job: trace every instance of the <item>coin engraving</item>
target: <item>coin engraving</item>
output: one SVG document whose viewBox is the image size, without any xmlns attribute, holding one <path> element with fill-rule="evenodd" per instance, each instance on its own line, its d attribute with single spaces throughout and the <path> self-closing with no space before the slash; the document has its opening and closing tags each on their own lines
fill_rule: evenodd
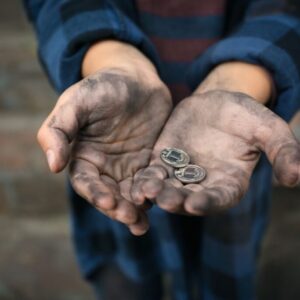
<svg viewBox="0 0 300 300">
<path fill-rule="evenodd" d="M 171 166 L 177 168 L 181 168 L 187 166 L 190 161 L 190 157 L 189 156 L 186 152 L 180 149 L 174 148 L 167 148 L 161 151 L 161 153 L 160 158 L 161 156 L 162 161 Z"/>
<path fill-rule="evenodd" d="M 175 170 L 174 173 L 175 177 L 179 180 L 184 183 L 195 183 L 203 181 L 206 176 L 206 172 L 204 168 L 197 165 L 192 165 L 190 164 L 185 167 Z"/>
</svg>

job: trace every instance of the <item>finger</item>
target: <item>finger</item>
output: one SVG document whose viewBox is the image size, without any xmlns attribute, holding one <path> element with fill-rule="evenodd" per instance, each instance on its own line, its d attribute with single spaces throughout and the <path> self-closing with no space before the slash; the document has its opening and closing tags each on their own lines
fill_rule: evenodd
<svg viewBox="0 0 300 300">
<path fill-rule="evenodd" d="M 188 190 L 190 192 L 198 192 L 202 191 L 204 187 L 200 184 L 188 184 L 184 186 L 184 189 Z"/>
<path fill-rule="evenodd" d="M 68 92 L 58 100 L 58 103 L 54 109 L 42 125 L 37 134 L 37 139 L 47 158 L 48 164 L 51 171 L 56 173 L 64 169 L 68 162 L 70 154 L 70 145 L 78 129 L 78 125 L 76 115 L 76 106 L 72 105 L 62 104 L 59 103 L 64 102 L 66 97 L 70 97 Z"/>
<path fill-rule="evenodd" d="M 119 182 L 120 193 L 122 197 L 128 201 L 131 201 L 132 203 L 131 198 L 130 191 L 132 186 L 132 182 L 133 180 L 131 177 Z M 138 206 L 139 210 L 144 211 L 148 210 L 152 207 L 152 203 L 149 201 L 145 201 L 142 205 Z"/>
<path fill-rule="evenodd" d="M 183 211 L 184 209 L 183 204 L 186 197 L 187 193 L 185 193 L 183 189 L 180 189 L 175 187 L 171 185 L 165 185 L 164 189 L 160 192 L 156 198 L 156 202 L 158 206 L 164 210 L 165 210 L 172 213 L 178 213 Z"/>
<path fill-rule="evenodd" d="M 287 123 L 282 120 L 278 117 L 274 123 L 274 127 L 265 129 L 264 137 L 265 136 L 265 140 L 262 140 L 262 150 L 264 150 L 270 161 L 273 166 L 275 176 L 280 183 L 286 186 L 294 186 L 300 183 L 300 145 L 293 134 Z"/>
<path fill-rule="evenodd" d="M 158 193 L 159 193 L 163 186 L 163 181 L 168 175 L 167 170 L 163 166 L 159 165 L 152 165 L 145 169 L 138 171 L 134 178 L 133 184 L 131 190 L 131 198 L 133 202 L 137 205 L 142 205 L 146 199 L 151 199 L 155 198 Z"/>
<path fill-rule="evenodd" d="M 228 184 L 228 185 L 205 188 L 198 192 L 191 193 L 186 199 L 184 203 L 184 207 L 187 212 L 191 214 L 200 216 L 210 214 L 221 212 L 234 206 L 239 202 L 243 195 L 243 191 L 241 187 L 237 184 Z"/>
<path fill-rule="evenodd" d="M 98 210 L 107 216 L 128 226 L 136 223 L 139 218 L 139 211 L 134 205 L 123 198 L 119 192 L 117 183 L 112 179 L 107 176 L 103 175 L 100 176 L 97 168 L 89 162 L 82 160 L 71 161 L 70 168 L 70 177 L 72 185 L 77 193 L 87 200 L 92 205 Z"/>
<path fill-rule="evenodd" d="M 148 179 L 144 179 L 141 183 L 141 189 L 145 199 L 153 200 L 158 195 L 162 188 L 163 188 L 164 184 L 163 180 L 155 178 L 152 178 Z"/>
<path fill-rule="evenodd" d="M 120 182 L 119 183 L 120 193 L 123 198 L 129 201 L 131 200 L 130 189 L 131 191 L 132 183 L 133 179 L 132 178 L 128 178 Z"/>
<path fill-rule="evenodd" d="M 149 204 L 147 200 L 140 208 L 139 206 L 139 214 L 137 222 L 133 224 L 128 226 L 131 233 L 138 236 L 141 235 L 145 234 L 148 230 L 149 228 L 149 224 L 147 216 L 145 212 L 145 210 L 150 209 Z M 121 195 L 128 201 L 132 200 L 131 199 L 130 191 L 132 184 L 132 178 L 127 178 L 119 183 L 120 191 Z"/>
<path fill-rule="evenodd" d="M 131 190 L 131 201 L 135 204 L 139 206 L 144 206 L 148 199 L 149 200 L 153 200 L 163 187 L 163 181 L 159 179 L 155 178 L 150 178 L 148 179 L 144 178 L 140 178 L 138 181 L 134 182 L 132 187 Z"/>
<path fill-rule="evenodd" d="M 149 223 L 148 218 L 145 212 L 141 211 L 139 215 L 138 221 L 135 224 L 129 225 L 129 229 L 131 232 L 133 234 L 137 236 L 143 235 L 144 234 L 148 231 L 149 227 Z"/>
<path fill-rule="evenodd" d="M 100 178 L 99 171 L 94 165 L 87 161 L 79 159 L 76 159 L 70 163 L 69 174 L 70 172 L 70 179 L 73 187 L 77 193 L 85 199 L 92 205 L 99 210 L 110 210 L 116 207 L 117 203 L 114 196 L 115 192 L 112 185 Z"/>
<path fill-rule="evenodd" d="M 189 191 L 182 188 L 183 186 L 181 182 L 180 182 L 175 178 L 168 178 L 163 181 L 163 186 L 157 195 L 156 194 L 155 203 L 162 209 L 172 213 L 182 213 L 183 209 L 183 203 L 186 196 L 189 192 Z"/>
<path fill-rule="evenodd" d="M 277 152 L 274 158 L 273 163 L 274 173 L 278 181 L 283 185 L 292 187 L 300 184 L 300 147 L 299 143 L 294 142 L 294 143 L 283 145 Z"/>
<path fill-rule="evenodd" d="M 117 203 L 116 207 L 111 210 L 101 210 L 101 212 L 105 214 L 112 219 L 113 219 L 122 223 L 123 223 L 128 226 L 132 225 L 138 222 L 139 216 L 139 211 L 134 205 L 123 198 L 116 196 Z"/>
</svg>

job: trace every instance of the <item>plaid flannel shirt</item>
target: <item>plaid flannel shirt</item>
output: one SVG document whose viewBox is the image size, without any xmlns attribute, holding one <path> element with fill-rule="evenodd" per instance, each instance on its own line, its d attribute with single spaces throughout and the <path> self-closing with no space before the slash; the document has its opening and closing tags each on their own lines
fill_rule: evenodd
<svg viewBox="0 0 300 300">
<path fill-rule="evenodd" d="M 153 61 L 159 71 L 161 77 L 171 90 L 176 101 L 190 93 L 205 77 L 213 67 L 223 62 L 235 60 L 262 65 L 272 74 L 276 86 L 277 98 L 273 110 L 287 121 L 300 106 L 300 23 L 293 11 L 293 6 L 274 0 L 212 0 L 208 1 L 186 0 L 161 1 L 155 0 L 62 0 L 24 0 L 28 15 L 34 25 L 38 39 L 40 60 L 56 90 L 61 92 L 80 79 L 82 59 L 89 46 L 97 40 L 112 38 L 130 43 L 138 48 Z M 220 215 L 207 217 L 186 217 L 169 214 L 154 206 L 149 213 L 151 229 L 144 237 L 134 237 L 124 226 L 109 219 L 89 205 L 70 188 L 73 232 L 77 255 L 84 276 L 90 279 L 103 264 L 117 263 L 128 277 L 140 282 L 154 275 L 167 271 L 172 275 L 174 299 L 183 300 L 192 299 L 192 285 L 196 284 L 198 288 L 198 297 L 202 299 L 255 299 L 254 287 L 256 260 L 261 240 L 267 223 L 270 201 L 271 169 L 264 156 L 255 169 L 248 192 L 239 205 Z"/>
</svg>

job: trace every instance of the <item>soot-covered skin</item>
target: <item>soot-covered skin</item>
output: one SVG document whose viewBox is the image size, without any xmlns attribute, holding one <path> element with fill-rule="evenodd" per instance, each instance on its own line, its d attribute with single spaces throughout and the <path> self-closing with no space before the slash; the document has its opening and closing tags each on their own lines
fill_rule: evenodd
<svg viewBox="0 0 300 300">
<path fill-rule="evenodd" d="M 218 90 L 200 94 L 196 94 L 182 101 L 174 111 L 164 128 L 154 148 L 152 159 L 149 167 L 143 170 L 139 170 L 135 176 L 131 192 L 133 202 L 140 206 L 146 199 L 150 199 L 162 208 L 170 212 L 197 215 L 204 215 L 219 212 L 234 206 L 239 202 L 247 190 L 250 178 L 261 152 L 265 152 L 272 165 L 277 179 L 286 186 L 293 186 L 300 183 L 300 147 L 287 124 L 269 109 L 245 94 Z M 191 163 L 203 166 L 207 172 L 207 177 L 201 183 L 184 185 L 173 177 L 173 169 L 162 162 L 159 157 L 161 150 L 167 147 L 179 148 L 187 152 L 191 158 Z"/>
<path fill-rule="evenodd" d="M 148 225 L 146 215 L 143 209 L 138 208 L 129 201 L 129 192 L 133 176 L 139 169 L 144 168 L 149 164 L 152 149 L 171 110 L 171 100 L 168 90 L 160 80 L 151 78 L 146 74 L 129 73 L 120 69 L 106 69 L 87 77 L 67 90 L 60 98 L 56 106 L 42 126 L 38 134 L 38 139 L 47 156 L 51 170 L 55 172 L 61 171 L 69 163 L 69 172 L 71 182 L 75 191 L 106 215 L 127 225 L 134 234 L 140 234 L 146 232 Z"/>
</svg>

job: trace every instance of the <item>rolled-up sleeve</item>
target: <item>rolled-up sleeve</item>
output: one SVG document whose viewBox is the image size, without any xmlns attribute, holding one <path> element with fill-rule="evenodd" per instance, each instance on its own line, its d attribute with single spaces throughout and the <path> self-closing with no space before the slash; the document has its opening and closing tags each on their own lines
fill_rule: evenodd
<svg viewBox="0 0 300 300">
<path fill-rule="evenodd" d="M 211 47 L 200 57 L 196 59 L 189 70 L 188 81 L 193 90 L 207 75 L 215 66 L 224 62 L 233 61 L 242 61 L 263 66 L 272 74 L 276 86 L 277 98 L 273 110 L 285 120 L 289 120 L 300 107 L 300 24 L 299 19 L 288 14 L 280 13 L 277 12 L 272 14 L 252 17 L 247 17 L 235 32 L 230 35 Z"/>
<path fill-rule="evenodd" d="M 62 1 L 52 0 L 24 0 L 25 7 L 27 11 L 28 15 L 34 26 L 38 40 L 39 50 L 39 58 L 50 80 L 58 92 L 61 92 L 81 78 L 81 66 L 83 58 L 90 45 L 96 41 L 109 38 L 115 39 L 129 43 L 137 47 L 155 63 L 157 59 L 154 48 L 149 40 L 137 26 L 134 21 L 120 10 L 112 1 L 96 0 L 66 0 Z"/>
</svg>

